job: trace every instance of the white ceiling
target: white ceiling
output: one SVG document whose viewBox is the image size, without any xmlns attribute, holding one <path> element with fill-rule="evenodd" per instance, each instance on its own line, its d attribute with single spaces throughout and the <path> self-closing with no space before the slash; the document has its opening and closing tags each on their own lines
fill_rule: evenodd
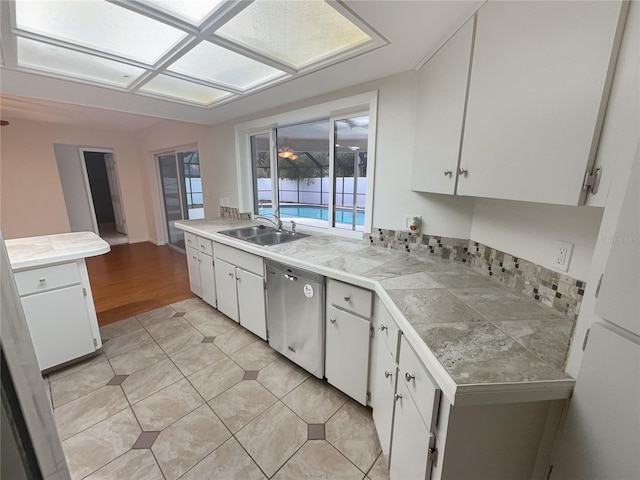
<svg viewBox="0 0 640 480">
<path fill-rule="evenodd" d="M 3 69 L 0 73 L 1 113 L 3 121 L 16 118 L 110 128 L 140 129 L 151 126 L 161 118 L 211 125 L 289 103 L 394 74 L 414 68 L 439 48 L 484 2 L 480 1 L 382 0 L 358 0 L 343 2 L 353 13 L 388 41 L 387 45 L 331 66 L 299 76 L 288 81 L 209 109 L 182 104 L 156 98 L 138 96 L 130 93 L 22 72 Z M 7 17 L 2 15 L 2 31 L 6 32 Z"/>
</svg>

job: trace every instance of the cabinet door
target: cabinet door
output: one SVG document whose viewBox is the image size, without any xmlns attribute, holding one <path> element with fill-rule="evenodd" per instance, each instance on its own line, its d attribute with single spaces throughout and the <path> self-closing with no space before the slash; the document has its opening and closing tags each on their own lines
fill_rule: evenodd
<svg viewBox="0 0 640 480">
<path fill-rule="evenodd" d="M 215 308 L 217 304 L 216 299 L 216 292 L 215 275 L 213 257 L 202 252 L 199 252 L 199 264 L 202 299 Z"/>
<path fill-rule="evenodd" d="M 389 353 L 382 339 L 379 331 L 375 331 L 373 340 L 374 346 L 372 349 L 372 371 L 370 376 L 371 382 L 370 388 L 371 392 L 371 406 L 373 410 L 372 415 L 383 453 L 387 459 L 391 451 L 393 415 L 395 402 L 394 398 L 397 376 L 397 366 L 395 361 Z"/>
<path fill-rule="evenodd" d="M 393 431 L 393 443 L 390 464 L 390 478 L 395 479 L 428 480 L 431 476 L 431 463 L 429 449 L 433 447 L 435 439 L 424 424 L 404 382 L 401 378 L 397 383 L 397 392 L 398 396 L 396 401 Z"/>
<path fill-rule="evenodd" d="M 369 358 L 370 321 L 337 309 L 330 305 L 327 310 L 325 366 L 325 375 L 329 383 L 366 406 L 367 396 L 368 364 Z"/>
<path fill-rule="evenodd" d="M 264 283 L 264 278 L 240 268 L 236 268 L 239 317 L 241 325 L 264 340 L 267 340 L 266 315 L 266 309 Z"/>
<path fill-rule="evenodd" d="M 483 197 L 571 205 L 583 204 L 586 193 L 582 189 L 585 172 L 590 169 L 594 159 L 605 109 L 618 40 L 615 33 L 623 26 L 626 7 L 619 1 L 595 2 L 488 2 L 478 11 L 475 41 L 460 167 L 469 171 L 458 180 L 458 194 Z"/>
<path fill-rule="evenodd" d="M 640 204 L 640 143 L 631 173 L 614 236 L 610 240 L 612 244 L 595 307 L 595 313 L 601 317 L 626 329 L 640 336 L 640 303 L 637 298 L 640 287 L 640 247 L 637 242 L 640 237 L 640 216 L 637 209 Z"/>
<path fill-rule="evenodd" d="M 454 194 L 456 184 L 471 57 L 475 18 L 474 16 L 419 70 L 416 129 L 411 186 L 412 190 L 447 194 Z"/>
<path fill-rule="evenodd" d="M 217 309 L 238 323 L 239 317 L 236 280 L 236 267 L 220 259 L 216 259 L 216 265 L 214 270 L 217 294 Z"/>
<path fill-rule="evenodd" d="M 200 265 L 199 261 L 198 252 L 196 249 L 187 247 L 186 252 L 188 269 L 188 273 L 191 291 L 198 296 L 202 298 L 202 289 L 200 277 Z"/>
<path fill-rule="evenodd" d="M 27 322 L 40 368 L 42 370 L 64 363 L 95 351 L 94 340 L 90 325 L 88 309 L 86 304 L 82 285 L 74 286 L 28 296 L 21 299 Z"/>
</svg>

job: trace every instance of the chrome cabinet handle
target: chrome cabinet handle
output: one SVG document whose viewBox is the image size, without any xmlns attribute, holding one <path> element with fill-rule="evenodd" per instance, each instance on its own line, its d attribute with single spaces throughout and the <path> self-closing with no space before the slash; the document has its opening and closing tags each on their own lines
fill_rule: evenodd
<svg viewBox="0 0 640 480">
<path fill-rule="evenodd" d="M 392 373 L 388 371 L 386 371 L 384 372 L 385 378 L 388 378 L 392 376 Z"/>
<path fill-rule="evenodd" d="M 413 380 L 415 381 L 415 375 L 407 372 L 405 374 L 405 378 L 407 382 L 411 382 L 409 381 Z"/>
<path fill-rule="evenodd" d="M 402 399 L 402 394 L 396 393 L 394 396 L 395 401 L 397 401 L 401 399 Z"/>
<path fill-rule="evenodd" d="M 197 260 L 199 261 L 197 262 L 202 263 L 202 260 L 200 259 Z"/>
<path fill-rule="evenodd" d="M 200 245 L 203 250 L 205 248 L 205 246 L 201 244 L 202 245 Z"/>
<path fill-rule="evenodd" d="M 336 318 L 331 318 L 330 321 L 333 325 L 334 324 L 336 323 Z"/>
<path fill-rule="evenodd" d="M 232 277 L 235 275 L 232 273 L 228 273 L 229 276 Z"/>
<path fill-rule="evenodd" d="M 44 283 L 46 282 L 46 278 L 42 277 L 44 278 L 40 278 L 39 281 L 40 283 Z"/>
<path fill-rule="evenodd" d="M 464 167 L 460 167 L 459 170 L 459 174 L 462 175 L 466 175 L 468 172 L 468 170 L 463 168 Z"/>
<path fill-rule="evenodd" d="M 196 260 L 197 260 L 197 257 L 196 256 L 192 256 L 193 259 Z"/>
<path fill-rule="evenodd" d="M 383 332 L 389 328 L 386 325 L 382 324 L 381 326 L 380 324 L 379 330 Z"/>
<path fill-rule="evenodd" d="M 297 281 L 298 279 L 297 277 L 292 275 L 286 274 L 284 275 L 285 279 L 287 279 L 291 281 Z"/>
<path fill-rule="evenodd" d="M 347 302 L 349 302 L 351 298 L 350 296 L 344 296 L 344 300 Z"/>
<path fill-rule="evenodd" d="M 452 171 L 449 169 L 445 169 L 444 171 L 444 175 L 446 176 L 450 176 L 452 175 Z"/>
</svg>

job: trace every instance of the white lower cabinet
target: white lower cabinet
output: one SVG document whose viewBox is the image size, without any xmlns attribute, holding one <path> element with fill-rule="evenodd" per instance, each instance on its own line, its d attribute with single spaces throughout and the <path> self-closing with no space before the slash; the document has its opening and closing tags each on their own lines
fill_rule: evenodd
<svg viewBox="0 0 640 480">
<path fill-rule="evenodd" d="M 371 324 L 370 318 L 371 314 L 372 292 L 365 289 L 328 278 L 327 285 L 326 333 L 325 356 L 325 376 L 328 382 L 365 406 L 368 398 L 369 357 Z"/>
<path fill-rule="evenodd" d="M 385 347 L 378 332 L 375 332 L 372 342 L 372 363 L 370 375 L 370 382 L 371 398 L 370 405 L 373 410 L 372 414 L 383 454 L 387 460 L 391 451 L 392 441 L 393 418 L 395 405 L 394 397 L 396 390 L 397 372 L 398 370 L 396 362 L 391 356 Z"/>
<path fill-rule="evenodd" d="M 267 341 L 266 309 L 263 258 L 222 244 L 214 244 L 215 274 L 217 293 L 218 310 L 237 322 L 245 328 L 261 338 Z"/>
<path fill-rule="evenodd" d="M 188 273 L 191 291 L 212 306 L 217 307 L 217 299 L 213 253 L 211 240 L 210 240 L 185 232 L 185 238 Z"/>
<path fill-rule="evenodd" d="M 253 273 L 237 267 L 236 273 L 239 319 L 241 325 L 263 339 L 267 341 L 266 315 L 266 311 L 264 299 L 264 278 Z"/>
<path fill-rule="evenodd" d="M 192 248 L 188 247 L 186 249 L 188 272 L 190 287 L 191 291 L 196 295 L 200 297 L 202 296 L 202 290 L 199 264 L 198 251 Z"/>
<path fill-rule="evenodd" d="M 16 272 L 15 277 L 27 323 L 40 369 L 45 370 L 94 352 L 102 346 L 86 266 L 84 259 L 57 265 L 40 267 Z"/>
<path fill-rule="evenodd" d="M 507 393 L 488 396 L 482 393 L 460 399 L 455 406 L 446 398 L 426 367 L 379 299 L 375 299 L 374 306 L 371 369 L 369 379 L 373 419 L 392 480 L 544 480 L 548 472 L 551 447 L 556 434 L 565 400 L 527 401 Z"/>
<path fill-rule="evenodd" d="M 325 368 L 325 375 L 329 383 L 364 405 L 367 403 L 367 390 L 369 350 L 370 321 L 331 306 L 327 310 Z"/>
<path fill-rule="evenodd" d="M 236 267 L 218 258 L 215 272 L 216 278 L 216 283 L 218 291 L 218 310 L 226 315 L 234 321 L 239 322 L 239 315 L 237 291 L 235 272 L 236 272 Z"/>
<path fill-rule="evenodd" d="M 422 480 L 427 480 L 431 478 L 431 463 L 432 453 L 435 443 L 435 436 L 428 431 L 412 398 L 405 380 L 399 379 L 397 383 L 397 392 L 395 396 L 395 413 L 393 427 L 393 449 L 390 461 L 390 475 L 391 479 Z"/>
</svg>

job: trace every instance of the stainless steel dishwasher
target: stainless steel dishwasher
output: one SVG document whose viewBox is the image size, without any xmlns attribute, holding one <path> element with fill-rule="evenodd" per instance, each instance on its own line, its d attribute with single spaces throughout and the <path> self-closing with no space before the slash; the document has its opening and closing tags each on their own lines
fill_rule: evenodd
<svg viewBox="0 0 640 480">
<path fill-rule="evenodd" d="M 273 348 L 317 377 L 322 378 L 324 374 L 324 341 L 325 279 L 322 275 L 269 260 L 266 262 L 267 278 L 267 321 L 269 344 Z"/>
</svg>

